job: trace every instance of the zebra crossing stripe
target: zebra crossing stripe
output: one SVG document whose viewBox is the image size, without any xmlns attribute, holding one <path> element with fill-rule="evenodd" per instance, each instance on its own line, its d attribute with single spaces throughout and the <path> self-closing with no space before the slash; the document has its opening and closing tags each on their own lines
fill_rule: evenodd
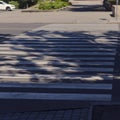
<svg viewBox="0 0 120 120">
<path fill-rule="evenodd" d="M 56 70 L 58 71 L 69 72 L 86 72 L 84 71 L 88 72 L 86 71 L 91 72 L 113 72 L 113 68 L 103 68 L 105 67 L 97 68 L 92 67 L 90 68 L 91 67 L 87 68 L 89 67 L 84 68 L 86 67 L 81 68 L 83 67 L 79 68 L 67 67 L 68 68 L 63 67 L 63 68 L 56 67 L 52 67 L 48 66 L 43 68 L 35 67 L 21 67 L 23 66 L 19 67 L 14 67 L 10 66 L 12 67 L 3 66 L 3 68 L 2 66 L 0 72 L 5 71 L 7 72 L 7 70 L 10 71 L 8 70 L 17 71 L 21 71 L 19 70 L 27 71 L 31 70 L 32 71 L 37 71 L 48 70 L 48 72 Z"/>
<path fill-rule="evenodd" d="M 46 56 L 46 60 L 49 60 L 50 61 L 55 59 L 58 60 L 62 59 L 64 61 L 70 61 L 77 62 L 75 61 L 80 62 L 82 61 L 80 60 L 87 61 L 113 61 L 114 63 L 115 57 L 113 56 L 106 56 L 108 57 L 104 56 L 96 56 L 98 57 L 92 56 L 85 56 L 87 57 L 82 56 L 82 57 L 79 56 L 75 57 L 77 56 L 71 57 L 67 57 L 63 58 L 65 57 L 61 58 L 57 58 L 53 56 Z M 3 60 L 5 61 L 8 60 L 16 60 L 16 55 L 13 55 L 7 56 L 3 54 L 2 56 L 1 54 L 0 60 L 4 61 Z M 27 60 L 32 60 L 30 61 L 37 60 L 42 60 L 42 57 L 40 56 L 34 57 L 36 56 L 24 56 L 24 59 Z M 22 56 L 20 56 L 19 59 L 21 62 L 23 60 Z"/>
<path fill-rule="evenodd" d="M 105 90 L 112 90 L 112 85 L 110 84 L 104 84 L 100 83 L 102 84 L 98 83 L 100 84 L 96 83 L 92 84 L 87 83 L 83 84 L 85 83 L 77 83 L 79 84 L 74 83 L 70 84 L 72 83 L 62 83 L 58 84 L 60 83 L 56 83 L 42 84 L 34 84 L 36 83 L 32 84 L 29 83 L 25 84 L 20 84 L 14 83 L 12 84 L 8 83 L 10 84 L 6 83 L 1 83 L 0 85 L 1 89 L 3 87 L 12 87 L 10 88 L 14 87 L 23 88 L 21 87 L 26 88 L 42 88 L 40 89 L 45 88 L 60 89 L 79 89 L 77 90 L 82 89 L 93 89 L 98 90 L 96 89 Z"/>
<path fill-rule="evenodd" d="M 51 81 L 51 82 L 55 80 L 56 81 L 57 79 L 58 83 L 62 80 L 67 80 L 65 79 L 70 80 L 71 80 L 75 82 L 76 80 L 79 81 L 77 80 L 81 81 L 79 80 L 92 82 L 94 81 L 98 81 L 103 83 L 107 82 L 111 82 L 113 79 L 113 75 L 111 74 L 105 74 L 104 72 L 104 75 L 82 75 L 84 74 L 78 75 L 68 75 L 70 76 L 64 75 L 60 75 L 62 76 L 56 75 L 50 75 L 44 74 L 46 75 L 32 74 L 20 74 L 16 73 L 15 75 L 15 72 L 13 76 L 10 74 L 2 74 L 1 73 L 0 78 L 3 82 L 5 80 L 6 82 L 13 81 L 13 82 L 16 81 L 20 81 L 20 83 L 24 83 L 27 82 L 29 83 L 31 79 L 35 80 L 34 79 L 38 81 L 38 85 L 40 83 L 45 83 L 46 85 L 46 82 Z"/>
<path fill-rule="evenodd" d="M 101 49 L 97 48 L 91 48 L 93 49 L 89 48 L 68 48 L 70 49 L 66 48 L 62 49 L 64 48 L 48 48 L 50 49 L 44 48 L 46 49 L 41 48 L 37 48 L 37 51 L 41 51 L 41 52 L 47 50 L 48 51 L 52 51 L 52 50 L 61 52 L 64 51 L 80 51 L 78 52 L 83 51 L 95 51 L 108 52 L 114 52 L 117 50 L 114 48 L 106 48 L 108 49 L 104 48 Z M 22 47 L 14 47 L 14 49 L 21 51 L 19 50 L 23 51 L 21 50 L 32 51 L 36 51 L 36 50 L 30 48 Z M 10 50 L 13 51 L 13 48 L 7 47 L 8 48 L 4 47 L 0 47 L 0 50 L 3 51 L 3 50 L 6 51 Z"/>
<path fill-rule="evenodd" d="M 26 43 L 25 45 L 23 44 L 19 44 L 15 43 L 17 44 L 5 44 L 0 45 L 0 47 L 15 47 L 15 45 L 17 45 L 17 47 L 25 47 L 23 46 L 30 47 L 34 47 L 47 48 L 55 48 L 53 47 L 62 48 L 60 47 L 69 48 L 78 48 L 76 47 L 81 48 L 94 48 L 92 47 L 97 48 L 97 47 L 101 48 L 99 47 L 106 48 L 106 47 L 109 48 L 116 48 L 116 45 L 110 44 L 111 45 L 107 44 L 107 45 L 102 44 L 104 45 L 101 45 L 97 44 L 99 45 L 93 44 L 65 44 L 67 45 L 62 44 L 58 44 L 53 46 L 50 46 L 43 44 L 44 45 L 38 44 L 31 43 L 33 44 Z"/>
<path fill-rule="evenodd" d="M 50 60 L 46 61 L 48 60 L 44 61 L 36 60 L 32 60 L 32 62 L 33 62 L 37 65 L 58 65 L 58 66 L 62 65 L 66 65 L 75 67 L 81 65 L 106 65 L 104 66 L 110 65 L 108 66 L 114 65 L 114 62 L 110 62 L 108 61 L 104 62 L 103 60 L 103 62 L 99 61 L 101 62 L 94 61 L 90 62 L 92 61 L 87 62 L 89 61 L 84 61 L 83 63 L 83 61 L 74 63 L 73 61 L 73 63 L 69 61 L 60 63 L 58 62 L 48 61 Z M 3 64 L 4 66 L 8 64 L 13 65 L 11 64 L 15 65 L 14 64 L 22 65 L 26 64 L 27 65 L 31 65 L 32 67 L 32 63 L 28 61 L 20 61 L 20 62 L 19 64 L 19 60 L 11 60 L 13 61 L 9 60 L 5 60 L 7 61 L 0 61 L 0 65 L 2 66 Z M 77 63 L 77 65 L 75 64 Z"/>
<path fill-rule="evenodd" d="M 114 52 L 31 52 L 33 51 L 29 52 L 17 51 L 12 51 L 14 50 L 10 51 L 0 51 L 0 55 L 27 55 L 31 54 L 36 55 L 44 55 L 42 54 L 47 55 L 54 55 L 52 56 L 56 55 L 60 55 L 58 56 L 63 55 L 69 55 L 73 56 L 78 55 L 85 55 L 88 56 L 86 55 L 91 56 L 89 55 L 94 56 L 92 55 L 100 56 L 104 56 L 108 55 L 113 56 L 117 53 L 113 51 Z"/>
<path fill-rule="evenodd" d="M 17 92 L 0 92 L 0 99 L 24 99 L 31 100 L 29 99 L 39 100 L 79 100 L 94 101 L 111 101 L 111 95 L 109 94 L 83 94 L 67 93 L 33 93 Z"/>
</svg>

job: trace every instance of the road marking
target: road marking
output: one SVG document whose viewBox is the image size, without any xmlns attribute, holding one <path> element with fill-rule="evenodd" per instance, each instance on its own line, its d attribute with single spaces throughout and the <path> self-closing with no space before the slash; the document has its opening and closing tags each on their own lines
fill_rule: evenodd
<svg viewBox="0 0 120 120">
<path fill-rule="evenodd" d="M 0 92 L 0 99 L 27 99 L 42 100 L 82 100 L 97 101 L 110 101 L 111 99 L 111 95 L 109 94 L 81 94 L 65 93 L 56 93 L 58 94 L 54 93 L 27 93 L 23 92 L 25 93 L 21 92 Z"/>
<path fill-rule="evenodd" d="M 56 83 L 42 84 L 29 84 L 31 83 L 24 84 L 12 83 L 14 84 L 8 83 L 1 83 L 0 85 L 1 89 L 3 87 L 12 87 L 23 88 L 21 87 L 28 88 L 42 88 L 40 89 L 44 88 L 48 89 L 46 88 L 59 89 L 79 89 L 77 90 L 82 89 L 94 89 L 98 90 L 96 89 L 105 90 L 112 90 L 112 85 L 110 84 L 104 84 L 100 83 L 102 84 L 98 83 L 100 84 L 96 83 L 92 84 L 87 83 L 83 84 L 85 83 L 71 83 L 73 84 L 69 83 L 59 83 L 61 84 Z"/>
</svg>

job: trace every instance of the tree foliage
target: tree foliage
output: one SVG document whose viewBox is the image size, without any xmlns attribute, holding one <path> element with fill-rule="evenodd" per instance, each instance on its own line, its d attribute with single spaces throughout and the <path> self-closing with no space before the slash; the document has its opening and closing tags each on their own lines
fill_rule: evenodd
<svg viewBox="0 0 120 120">
<path fill-rule="evenodd" d="M 4 0 L 5 2 L 13 4 L 18 8 L 23 8 L 21 9 L 29 7 L 36 4 L 38 1 L 39 0 Z"/>
<path fill-rule="evenodd" d="M 36 4 L 40 5 L 39 6 L 39 9 L 47 10 L 45 9 L 49 10 L 50 9 L 57 9 L 68 5 L 69 4 L 68 0 L 3 0 L 8 3 L 13 4 L 17 7 L 15 8 L 19 8 L 24 9 Z"/>
<path fill-rule="evenodd" d="M 40 0 L 38 4 L 39 4 L 39 9 L 46 10 L 54 9 L 58 9 L 69 5 L 69 4 L 70 3 L 65 0 L 53 0 L 55 1 L 49 0 L 47 0 L 43 1 L 45 0 Z"/>
</svg>

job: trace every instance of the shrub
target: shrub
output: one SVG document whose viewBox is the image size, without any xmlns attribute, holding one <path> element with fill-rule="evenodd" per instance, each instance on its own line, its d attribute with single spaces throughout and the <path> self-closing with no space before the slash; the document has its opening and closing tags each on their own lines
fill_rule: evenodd
<svg viewBox="0 0 120 120">
<path fill-rule="evenodd" d="M 57 2 L 53 2 L 53 7 L 54 9 L 58 9 L 64 7 L 68 5 L 66 2 L 58 1 Z"/>
<path fill-rule="evenodd" d="M 69 3 L 65 1 L 61 0 L 63 1 L 59 0 L 53 1 L 42 1 L 40 0 L 39 3 L 39 9 L 46 10 L 54 9 L 58 9 L 69 5 Z"/>
<path fill-rule="evenodd" d="M 38 0 L 18 0 L 19 4 L 19 8 L 23 8 L 21 9 L 25 8 L 24 9 L 28 7 L 32 7 L 30 6 L 37 4 Z"/>
<path fill-rule="evenodd" d="M 11 4 L 15 5 L 16 8 L 19 8 L 19 3 L 16 1 L 10 1 L 9 4 Z"/>
<path fill-rule="evenodd" d="M 40 2 L 39 5 L 39 9 L 46 10 L 52 9 L 53 7 L 52 2 L 48 1 L 44 1 L 46 2 Z"/>
</svg>

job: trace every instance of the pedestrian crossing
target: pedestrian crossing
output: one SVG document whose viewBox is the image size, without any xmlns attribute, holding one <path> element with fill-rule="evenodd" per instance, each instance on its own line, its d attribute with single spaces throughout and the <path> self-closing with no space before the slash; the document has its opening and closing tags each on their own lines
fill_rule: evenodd
<svg viewBox="0 0 120 120">
<path fill-rule="evenodd" d="M 91 84 L 85 83 L 87 84 L 80 83 L 82 84 L 70 83 L 64 83 L 58 84 L 54 83 L 48 84 L 4 84 L 4 83 L 0 85 L 0 99 L 20 99 L 27 100 L 25 99 L 34 100 L 67 100 L 82 101 L 103 101 L 104 98 L 104 101 L 110 101 L 111 97 L 111 95 L 109 94 L 112 88 L 112 85 L 110 84 Z M 88 94 L 85 94 L 86 93 Z"/>
<path fill-rule="evenodd" d="M 41 37 L 39 34 L 32 37 L 19 38 L 2 41 L 0 43 L 0 83 L 1 81 L 0 90 L 0 99 L 25 99 L 48 100 L 71 100 L 92 101 L 111 101 L 111 96 L 113 75 L 115 58 L 116 53 L 117 41 L 117 37 L 107 38 L 104 36 L 100 36 L 100 38 L 84 35 L 80 35 L 76 36 L 64 33 L 64 37 Z"/>
</svg>

